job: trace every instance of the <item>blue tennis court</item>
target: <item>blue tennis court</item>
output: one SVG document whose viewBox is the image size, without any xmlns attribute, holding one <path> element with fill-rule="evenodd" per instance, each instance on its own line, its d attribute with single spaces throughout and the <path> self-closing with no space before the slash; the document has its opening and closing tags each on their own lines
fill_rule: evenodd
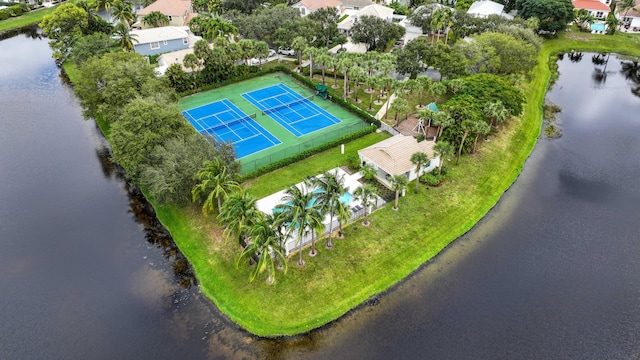
<svg viewBox="0 0 640 360">
<path fill-rule="evenodd" d="M 225 142 L 232 142 L 235 148 L 238 159 L 281 143 L 278 139 L 260 125 L 254 120 L 255 114 L 247 115 L 231 102 L 227 98 L 219 101 L 184 111 L 183 114 L 199 133 L 215 136 L 219 140 Z"/>
<path fill-rule="evenodd" d="M 241 95 L 246 99 L 267 115 L 276 121 L 297 137 L 307 134 L 341 122 L 341 120 L 327 112 L 312 102 L 310 98 L 306 98 L 302 96 L 283 84 L 279 84 L 246 93 Z"/>
</svg>

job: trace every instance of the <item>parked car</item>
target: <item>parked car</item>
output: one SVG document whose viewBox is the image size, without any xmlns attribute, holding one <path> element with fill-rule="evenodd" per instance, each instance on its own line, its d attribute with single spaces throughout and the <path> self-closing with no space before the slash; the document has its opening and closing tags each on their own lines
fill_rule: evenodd
<svg viewBox="0 0 640 360">
<path fill-rule="evenodd" d="M 272 49 L 269 49 L 268 56 L 268 57 L 272 57 L 276 55 L 276 51 Z"/>
<path fill-rule="evenodd" d="M 287 48 L 279 48 L 278 51 L 278 53 L 285 55 L 291 56 L 295 55 L 295 51 L 293 49 Z"/>
<path fill-rule="evenodd" d="M 260 64 L 260 60 L 257 58 L 253 58 L 249 59 L 250 66 L 251 65 L 258 65 Z M 264 63 L 264 60 L 261 62 Z"/>
</svg>

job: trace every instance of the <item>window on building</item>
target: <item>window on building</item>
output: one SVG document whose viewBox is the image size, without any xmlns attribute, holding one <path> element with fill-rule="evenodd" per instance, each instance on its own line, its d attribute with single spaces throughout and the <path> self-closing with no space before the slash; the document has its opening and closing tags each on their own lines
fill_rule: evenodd
<svg viewBox="0 0 640 360">
<path fill-rule="evenodd" d="M 183 38 L 183 45 L 188 45 L 188 38 Z"/>
<path fill-rule="evenodd" d="M 150 44 L 150 48 L 153 49 L 158 49 L 160 48 L 159 43 L 160 42 L 151 42 Z"/>
<path fill-rule="evenodd" d="M 168 41 L 166 40 L 164 40 L 163 42 L 163 46 L 164 44 L 165 46 L 168 45 Z"/>
<path fill-rule="evenodd" d="M 306 11 L 307 10 L 303 7 L 300 8 L 301 14 L 301 15 L 305 15 Z"/>
<path fill-rule="evenodd" d="M 598 11 L 597 13 L 596 11 L 595 17 L 598 18 L 602 18 L 604 14 L 602 11 Z"/>
<path fill-rule="evenodd" d="M 173 21 L 173 17 L 170 15 L 168 16 L 169 22 L 172 22 Z"/>
</svg>

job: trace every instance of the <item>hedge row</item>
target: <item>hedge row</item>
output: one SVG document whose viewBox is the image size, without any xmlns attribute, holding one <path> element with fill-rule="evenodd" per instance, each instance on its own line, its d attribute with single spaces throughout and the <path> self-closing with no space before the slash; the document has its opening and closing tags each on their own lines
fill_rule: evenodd
<svg viewBox="0 0 640 360">
<path fill-rule="evenodd" d="M 210 90 L 218 88 L 235 83 L 246 80 L 272 73 L 277 72 L 283 72 L 283 69 L 290 70 L 282 65 L 275 67 L 266 69 L 259 71 L 223 80 L 210 84 L 199 87 L 201 88 L 186 91 L 179 94 L 181 97 L 188 96 L 193 94 Z"/>
<path fill-rule="evenodd" d="M 5 20 L 9 18 L 10 17 L 17 17 L 30 10 L 30 8 L 27 4 L 23 3 L 19 3 L 0 10 L 0 20 Z"/>
<path fill-rule="evenodd" d="M 272 171 L 299 161 L 326 150 L 339 145 L 356 139 L 375 131 L 376 127 L 371 126 L 350 134 L 345 135 L 335 140 L 326 143 L 312 149 L 306 150 L 290 157 L 276 161 L 266 166 L 257 169 L 248 173 L 243 176 L 243 181 L 246 180 L 251 179 Z"/>
</svg>

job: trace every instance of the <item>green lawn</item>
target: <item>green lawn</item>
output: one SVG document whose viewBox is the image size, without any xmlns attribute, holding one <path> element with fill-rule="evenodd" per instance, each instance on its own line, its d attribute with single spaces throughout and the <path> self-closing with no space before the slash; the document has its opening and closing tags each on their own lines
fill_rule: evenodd
<svg viewBox="0 0 640 360">
<path fill-rule="evenodd" d="M 56 6 L 48 8 L 43 8 L 28 12 L 18 17 L 14 17 L 4 20 L 0 21 L 0 33 L 4 31 L 15 29 L 30 25 L 39 23 L 45 15 L 50 13 L 54 11 Z"/>
</svg>

